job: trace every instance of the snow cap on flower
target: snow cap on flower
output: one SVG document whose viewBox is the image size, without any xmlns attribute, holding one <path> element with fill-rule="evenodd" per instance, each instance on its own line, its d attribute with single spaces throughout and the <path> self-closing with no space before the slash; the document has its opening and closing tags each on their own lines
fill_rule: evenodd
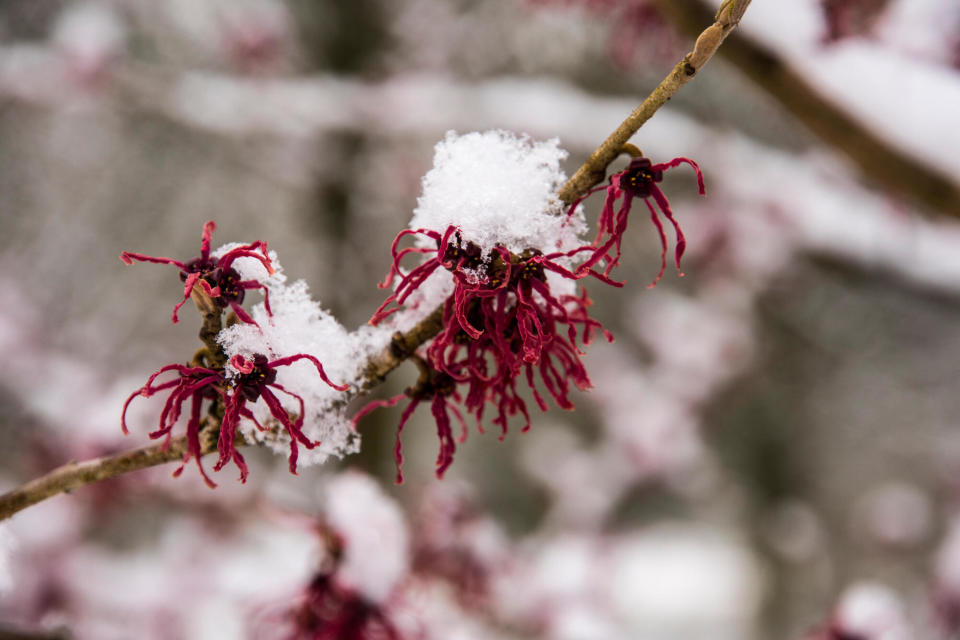
<svg viewBox="0 0 960 640">
<path fill-rule="evenodd" d="M 227 377 L 233 377 L 240 373 L 233 363 L 251 360 L 256 354 L 263 354 L 271 360 L 289 358 L 303 354 L 311 356 L 321 363 L 327 378 L 338 386 L 356 382 L 360 375 L 359 366 L 366 361 L 360 341 L 351 336 L 332 316 L 310 297 L 306 283 L 300 279 L 289 285 L 275 283 L 270 289 L 271 316 L 263 303 L 253 306 L 252 316 L 257 324 L 236 324 L 223 330 L 217 338 L 231 362 L 227 367 Z M 303 399 L 303 432 L 308 439 L 321 443 L 311 449 L 301 449 L 298 460 L 300 465 L 319 464 L 332 455 L 340 457 L 359 450 L 359 438 L 344 414 L 342 390 L 332 387 L 319 375 L 315 363 L 308 358 L 301 358 L 276 369 L 276 381 L 290 394 L 277 394 L 278 399 L 286 410 L 298 416 L 302 413 L 299 401 L 293 394 Z M 238 427 L 245 437 L 268 445 L 279 454 L 287 455 L 291 437 L 281 429 L 259 430 L 251 420 L 243 420 Z M 270 409 L 262 399 L 247 406 L 262 426 L 272 421 Z"/>
<path fill-rule="evenodd" d="M 465 442 L 469 430 L 463 414 L 474 415 L 479 431 L 488 405 L 496 412 L 492 420 L 505 438 L 511 417 L 522 417 L 524 432 L 531 426 L 526 400 L 518 394 L 518 381 L 525 382 L 542 412 L 549 409 L 543 395 L 550 395 L 560 408 L 572 409 L 571 384 L 582 391 L 591 386 L 577 343 L 589 344 L 597 331 L 612 342 L 612 336 L 587 312 L 592 303 L 584 289 L 578 296 L 575 281 L 590 276 L 612 286 L 621 286 L 595 269 L 573 264 L 582 252 L 606 254 L 606 250 L 583 243 L 578 236 L 584 225 L 581 210 L 572 206 L 564 216 L 562 204 L 554 194 L 564 177 L 558 165 L 565 154 L 554 141 L 538 143 L 500 131 L 462 135 L 451 133 L 436 147 L 435 166 L 424 179 L 424 192 L 409 228 L 399 232 L 391 248 L 392 266 L 380 288 L 395 288 L 374 313 L 369 324 L 380 327 L 388 317 L 401 317 L 392 325 L 405 327 L 411 317 L 421 319 L 441 305 L 441 330 L 418 361 L 422 372 L 417 384 L 389 400 L 375 400 L 354 416 L 355 422 L 376 408 L 394 406 L 406 396 L 409 400 L 401 416 L 395 453 L 400 483 L 402 459 L 401 431 L 419 404 L 429 400 L 441 446 L 435 474 L 441 478 L 453 460 L 457 442 Z M 416 237 L 415 246 L 400 248 L 405 236 Z M 402 263 L 420 257 L 420 264 L 408 270 Z M 460 437 L 454 437 L 452 418 L 460 424 Z"/>
<path fill-rule="evenodd" d="M 328 483 L 326 515 L 328 523 L 343 540 L 343 553 L 342 562 L 334 577 L 340 586 L 357 593 L 371 604 L 382 604 L 409 570 L 410 563 L 407 527 L 399 506 L 383 492 L 373 479 L 357 471 L 348 471 L 337 476 Z"/>
<path fill-rule="evenodd" d="M 517 254 L 532 247 L 548 252 L 573 248 L 577 243 L 577 235 L 584 227 L 582 220 L 576 219 L 559 224 L 562 206 L 555 193 L 567 178 L 559 165 L 568 153 L 559 148 L 557 138 L 537 143 L 525 135 L 520 136 L 500 130 L 458 135 L 451 130 L 435 147 L 434 166 L 423 179 L 423 192 L 410 224 L 411 229 L 429 229 L 442 234 L 451 226 L 459 228 L 464 240 L 477 244 L 486 255 L 498 244 Z"/>
</svg>

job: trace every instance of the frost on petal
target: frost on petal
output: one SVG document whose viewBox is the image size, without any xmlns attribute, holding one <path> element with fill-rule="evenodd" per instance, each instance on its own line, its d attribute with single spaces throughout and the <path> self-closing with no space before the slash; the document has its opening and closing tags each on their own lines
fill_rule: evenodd
<svg viewBox="0 0 960 640">
<path fill-rule="evenodd" d="M 344 541 L 344 556 L 335 578 L 342 587 L 355 591 L 371 602 L 377 604 L 383 603 L 408 571 L 410 563 L 409 553 L 408 530 L 399 506 L 382 491 L 373 479 L 359 472 L 351 471 L 339 475 L 328 483 L 326 516 L 330 525 Z"/>
<path fill-rule="evenodd" d="M 274 270 L 273 274 L 268 273 L 261 260 L 248 256 L 240 257 L 233 261 L 232 266 L 238 273 L 243 281 L 254 280 L 270 288 L 285 284 L 287 278 L 279 262 L 275 251 L 269 250 L 267 254 Z M 215 259 L 219 259 L 231 251 L 246 246 L 242 243 L 226 243 L 213 251 L 211 257 Z"/>
<path fill-rule="evenodd" d="M 529 248 L 537 248 L 547 252 L 571 249 L 578 245 L 577 236 L 584 228 L 582 219 L 574 219 L 558 224 L 563 204 L 557 199 L 556 192 L 566 178 L 559 164 L 568 154 L 558 146 L 558 139 L 539 142 L 501 130 L 475 132 L 460 136 L 451 131 L 435 146 L 434 166 L 423 179 L 423 192 L 410 224 L 411 229 L 426 228 L 442 233 L 450 226 L 459 227 L 464 239 L 479 245 L 486 255 L 498 244 L 515 253 L 520 253 Z"/>
<path fill-rule="evenodd" d="M 239 355 L 248 360 L 257 353 L 266 355 L 272 360 L 304 354 L 311 355 L 321 363 L 327 377 L 336 385 L 355 384 L 362 373 L 361 367 L 366 360 L 363 343 L 352 336 L 326 311 L 310 297 L 306 283 L 299 279 L 289 285 L 278 283 L 270 288 L 271 316 L 262 303 L 253 307 L 252 316 L 257 324 L 237 324 L 223 330 L 217 338 L 229 358 Z M 342 405 L 343 393 L 333 388 L 322 379 L 314 363 L 305 358 L 277 368 L 276 382 L 289 393 L 275 394 L 283 408 L 296 415 L 301 414 L 298 396 L 304 401 L 303 432 L 307 439 L 321 443 L 312 449 L 300 448 L 298 460 L 300 466 L 321 463 L 331 456 L 341 457 L 359 450 L 359 437 L 346 417 Z M 245 419 L 239 424 L 239 431 L 246 437 L 267 445 L 282 456 L 290 453 L 290 436 L 281 429 L 272 428 L 271 409 L 262 398 L 247 406 L 254 417 L 266 430 L 259 429 L 253 420 Z M 231 377 L 238 372 L 229 364 L 226 376 Z"/>
</svg>

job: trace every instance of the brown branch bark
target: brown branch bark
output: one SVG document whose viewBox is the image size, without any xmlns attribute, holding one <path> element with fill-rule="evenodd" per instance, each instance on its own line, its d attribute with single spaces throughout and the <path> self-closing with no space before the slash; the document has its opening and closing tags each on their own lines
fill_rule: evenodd
<svg viewBox="0 0 960 640">
<path fill-rule="evenodd" d="M 773 51 L 742 33 L 732 35 L 720 54 L 780 103 L 791 114 L 824 142 L 845 154 L 856 164 L 865 176 L 885 190 L 903 197 L 926 208 L 960 218 L 960 184 L 917 159 L 904 154 L 840 107 L 818 92 Z M 684 32 L 694 34 L 711 11 L 703 0 L 655 0 L 662 14 Z"/>
<path fill-rule="evenodd" d="M 5 520 L 21 510 L 61 493 L 66 493 L 85 485 L 121 475 L 130 472 L 178 460 L 182 460 L 187 450 L 186 437 L 172 439 L 168 447 L 159 444 L 80 462 L 72 461 L 7 493 L 0 496 L 0 520 Z M 204 447 L 204 454 L 216 449 L 215 443 Z"/>
<path fill-rule="evenodd" d="M 751 0 L 726 0 L 717 13 L 712 24 L 700 33 L 701 26 L 711 20 L 709 13 L 705 16 L 700 12 L 691 22 L 697 24 L 696 30 L 699 34 L 692 51 L 686 55 L 654 90 L 595 151 L 559 191 L 559 196 L 565 203 L 570 204 L 604 179 L 607 167 L 620 154 L 623 147 L 639 128 L 706 64 L 739 23 Z"/>
<path fill-rule="evenodd" d="M 408 332 L 395 334 L 389 347 L 375 357 L 371 359 L 366 369 L 363 383 L 359 387 L 357 395 L 364 392 L 368 391 L 382 382 L 386 376 L 414 353 L 418 347 L 437 335 L 442 329 L 443 306 L 441 305 Z"/>
<path fill-rule="evenodd" d="M 751 0 L 727 0 L 717 14 L 714 23 L 700 34 L 693 50 L 684 57 L 667 77 L 653 92 L 600 146 L 558 192 L 559 197 L 569 204 L 603 179 L 608 165 L 617 157 L 631 136 L 711 58 L 719 46 L 739 22 Z M 187 451 L 186 437 L 172 439 L 167 446 L 155 445 L 81 462 L 70 462 L 5 494 L 0 495 L 0 521 L 7 519 L 19 511 L 53 496 L 71 491 L 88 484 L 169 462 L 182 460 Z M 368 391 L 382 382 L 387 375 L 415 353 L 416 349 L 442 331 L 442 305 L 407 332 L 395 334 L 390 345 L 368 362 L 362 382 L 347 394 L 347 400 Z M 223 367 L 224 355 L 215 341 L 222 326 L 221 313 L 197 287 L 192 297 L 203 318 L 199 336 L 205 347 L 202 351 L 210 364 Z M 203 455 L 216 451 L 215 428 L 201 430 Z"/>
</svg>

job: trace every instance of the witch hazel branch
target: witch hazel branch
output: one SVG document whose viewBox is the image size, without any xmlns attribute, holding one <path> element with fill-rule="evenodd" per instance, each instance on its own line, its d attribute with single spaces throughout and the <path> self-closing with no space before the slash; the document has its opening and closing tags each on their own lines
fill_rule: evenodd
<svg viewBox="0 0 960 640">
<path fill-rule="evenodd" d="M 163 462 L 180 461 L 173 475 L 180 476 L 192 460 L 208 486 L 217 485 L 201 458 L 216 451 L 212 475 L 234 465 L 243 483 L 250 473 L 240 449 L 246 445 L 264 445 L 287 457 L 289 471 L 359 451 L 361 419 L 375 409 L 406 403 L 398 419 L 396 448 L 397 480 L 402 481 L 402 430 L 419 405 L 429 405 L 440 444 L 434 472 L 442 478 L 471 429 L 495 428 L 502 439 L 512 427 L 527 431 L 532 421 L 526 393 L 538 410 L 573 409 L 571 390 L 591 388 L 582 350 L 598 336 L 612 342 L 613 337 L 591 313 L 592 302 L 584 285 L 620 288 L 615 272 L 623 250 L 623 238 L 636 200 L 643 200 L 662 248 L 660 268 L 652 284 L 664 274 L 671 228 L 678 271 L 685 243 L 679 221 L 659 185 L 665 171 L 685 163 L 693 169 L 701 195 L 705 189 L 698 164 L 684 157 L 656 164 L 625 141 L 706 62 L 741 17 L 749 1 L 726 1 L 712 26 L 649 98 L 612 134 L 569 181 L 560 167 L 566 155 L 556 139 L 540 142 L 500 130 L 460 135 L 451 132 L 436 146 L 433 169 L 423 178 L 423 192 L 408 228 L 400 232 L 391 249 L 392 264 L 381 288 L 392 289 L 365 327 L 349 332 L 313 299 L 304 280 L 289 283 L 276 255 L 263 240 L 212 249 L 213 221 L 202 227 L 200 256 L 185 261 L 124 251 L 122 260 L 175 266 L 184 289 L 171 314 L 176 324 L 181 306 L 190 298 L 200 311 L 202 348 L 188 361 L 163 365 L 124 403 L 120 423 L 127 432 L 126 409 L 139 398 L 164 397 L 155 428 L 148 435 L 156 445 L 96 460 L 67 464 L 0 497 L 0 519 L 63 491 Z M 398 397 L 370 402 L 353 416 L 347 415 L 350 400 L 373 389 L 389 372 L 411 357 L 421 370 L 417 381 Z M 592 241 L 582 202 L 599 191 L 606 193 Z M 632 156 L 629 166 L 595 188 L 611 162 L 623 152 Z M 251 293 L 263 299 L 246 308 Z"/>
</svg>

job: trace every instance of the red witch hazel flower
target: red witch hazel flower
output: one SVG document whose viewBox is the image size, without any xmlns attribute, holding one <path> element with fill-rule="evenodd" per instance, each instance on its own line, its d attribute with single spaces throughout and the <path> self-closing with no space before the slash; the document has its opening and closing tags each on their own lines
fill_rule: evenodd
<svg viewBox="0 0 960 640">
<path fill-rule="evenodd" d="M 564 218 L 554 192 L 564 177 L 558 166 L 563 154 L 554 141 L 538 143 L 497 131 L 458 137 L 451 134 L 437 146 L 434 169 L 424 178 L 424 191 L 410 229 L 400 232 L 392 247 L 393 263 L 382 288 L 397 282 L 394 291 L 376 311 L 370 322 L 376 326 L 403 307 L 415 313 L 442 305 L 442 329 L 420 359 L 420 381 L 404 393 L 410 400 L 401 417 L 401 430 L 419 403 L 430 399 L 441 445 L 435 472 L 441 477 L 453 460 L 457 440 L 464 441 L 468 430 L 461 416 L 472 414 L 480 431 L 487 406 L 493 407 L 493 423 L 505 437 L 511 417 L 522 415 L 524 432 L 530 427 L 529 412 L 517 386 L 522 375 L 540 409 L 547 410 L 546 394 L 561 408 L 571 409 L 570 386 L 586 389 L 591 386 L 577 342 L 588 343 L 601 324 L 589 316 L 587 294 L 576 295 L 576 281 L 588 276 L 618 287 L 606 274 L 587 266 L 573 270 L 576 257 L 595 253 L 598 248 L 580 243 L 578 220 Z M 355 421 L 376 407 L 395 405 L 404 395 L 372 403 L 356 416 Z M 407 273 L 400 262 L 411 254 L 421 255 L 422 262 Z M 408 235 L 416 238 L 418 245 L 400 250 L 399 242 Z M 461 424 L 461 434 L 456 440 L 453 435 L 450 414 Z M 399 469 L 402 459 L 398 433 L 396 456 Z"/>
<path fill-rule="evenodd" d="M 402 231 L 398 239 L 415 232 L 436 241 L 436 250 L 413 248 L 398 251 L 394 242 L 393 253 L 395 259 L 385 285 L 402 272 L 398 263 L 408 254 L 435 251 L 436 255 L 401 277 L 399 284 L 370 320 L 377 325 L 401 307 L 390 308 L 391 303 L 401 304 L 441 266 L 452 274 L 455 289 L 443 304 L 443 329 L 426 350 L 426 359 L 420 359 L 421 377 L 418 383 L 399 396 L 367 405 L 355 418 L 355 422 L 377 407 L 394 405 L 406 395 L 410 400 L 401 417 L 395 452 L 398 469 L 397 482 L 402 482 L 402 456 L 400 433 L 419 403 L 430 399 L 441 445 L 436 465 L 437 477 L 441 477 L 453 461 L 456 443 L 451 431 L 451 412 L 461 425 L 460 443 L 466 439 L 468 429 L 454 401 L 475 417 L 480 432 L 487 403 L 496 408 L 493 423 L 501 428 L 501 439 L 507 434 L 509 418 L 520 413 L 524 419 L 523 432 L 530 428 L 530 416 L 525 402 L 516 389 L 519 376 L 523 374 L 541 411 L 549 408 L 537 387 L 535 374 L 560 408 L 571 409 L 570 382 L 583 391 L 592 386 L 576 345 L 580 333 L 584 344 L 589 344 L 600 323 L 588 315 L 589 297 L 553 293 L 547 275 L 548 271 L 571 281 L 581 278 L 558 262 L 591 247 L 544 255 L 533 248 L 518 256 L 499 245 L 485 258 L 479 246 L 465 241 L 453 226 L 442 235 L 432 230 Z M 583 275 L 591 275 L 609 284 L 617 284 L 598 272 L 588 269 Z M 467 384 L 465 397 L 456 391 L 457 384 Z"/>
<path fill-rule="evenodd" d="M 124 404 L 122 414 L 122 427 L 124 434 L 129 434 L 126 419 L 127 410 L 133 399 L 139 396 L 150 397 L 160 392 L 171 390 L 160 416 L 158 429 L 148 435 L 153 439 L 164 438 L 164 447 L 169 446 L 172 430 L 179 418 L 184 402 L 190 401 L 190 414 L 186 432 L 188 448 L 183 463 L 173 474 L 177 478 L 190 458 L 194 458 L 206 484 L 213 489 L 216 485 L 206 473 L 201 463 L 202 453 L 199 436 L 202 422 L 201 413 L 203 400 L 225 395 L 222 388 L 223 373 L 209 368 L 175 364 L 171 364 L 162 368 L 151 376 L 145 385 L 129 396 Z M 154 385 L 157 378 L 168 371 L 177 371 L 178 378 Z"/>
<path fill-rule="evenodd" d="M 431 412 L 436 422 L 440 449 L 436 463 L 436 476 L 441 477 L 452 463 L 457 441 L 464 442 L 467 434 L 467 427 L 459 410 L 450 401 L 458 402 L 462 399 L 456 391 L 456 382 L 450 375 L 434 370 L 422 358 L 413 357 L 421 371 L 419 381 L 403 393 L 385 400 L 374 400 L 362 408 L 353 418 L 354 424 L 377 408 L 392 407 L 405 398 L 411 399 L 402 413 L 397 430 L 394 454 L 397 467 L 396 483 L 403 483 L 402 465 L 403 461 L 401 436 L 406 423 L 420 404 L 429 400 L 431 404 Z M 456 442 L 453 437 L 450 416 L 451 411 L 461 425 L 461 434 Z"/>
<path fill-rule="evenodd" d="M 583 276 L 601 261 L 605 262 L 603 273 L 606 277 L 619 262 L 623 235 L 626 229 L 633 201 L 637 198 L 643 199 L 650 213 L 650 218 L 658 233 L 661 244 L 661 268 L 649 287 L 655 286 L 665 272 L 668 244 L 660 214 L 670 222 L 676 234 L 675 263 L 681 276 L 680 264 L 686 245 L 685 237 L 665 195 L 657 184 L 662 181 L 665 170 L 687 163 L 695 170 L 700 196 L 705 193 L 703 176 L 696 162 L 684 157 L 675 158 L 665 163 L 654 164 L 647 157 L 633 157 L 626 170 L 611 176 L 609 183 L 595 188 L 569 206 L 568 215 L 572 215 L 582 201 L 597 191 L 606 190 L 607 194 L 598 222 L 598 231 L 594 243 L 595 251 L 589 259 L 578 267 L 578 275 Z M 622 199 L 620 206 L 614 211 L 617 201 Z"/>
<path fill-rule="evenodd" d="M 252 258 L 260 262 L 270 275 L 274 274 L 275 270 L 268 255 L 266 242 L 258 241 L 233 248 L 216 258 L 211 257 L 211 237 L 217 226 L 212 220 L 204 224 L 200 256 L 184 262 L 169 258 L 149 256 L 137 253 L 123 252 L 120 258 L 129 266 L 135 261 L 175 265 L 180 271 L 180 277 L 184 284 L 184 292 L 183 299 L 175 305 L 172 315 L 172 322 L 178 323 L 178 311 L 191 296 L 195 286 L 200 286 L 219 308 L 230 307 L 242 322 L 253 323 L 252 319 L 241 306 L 246 290 L 259 289 L 264 292 L 266 306 L 269 313 L 268 288 L 256 279 L 243 279 L 233 265 L 238 258 Z"/>
<path fill-rule="evenodd" d="M 165 438 L 164 446 L 169 446 L 173 428 L 179 419 L 184 402 L 190 401 L 190 414 L 186 432 L 188 447 L 183 463 L 174 473 L 175 477 L 180 475 L 186 463 L 194 457 L 206 483 L 212 488 L 216 486 L 203 469 L 201 459 L 203 454 L 200 441 L 202 403 L 206 399 L 223 401 L 224 412 L 220 427 L 218 442 L 219 458 L 214 467 L 217 472 L 232 460 L 241 471 L 240 480 L 245 483 L 249 469 L 235 445 L 236 431 L 241 419 L 250 419 L 262 432 L 268 429 L 257 420 L 246 405 L 262 398 L 269 408 L 271 415 L 290 436 L 289 470 L 295 474 L 300 443 L 309 450 L 320 444 L 306 437 L 302 431 L 304 410 L 303 399 L 276 382 L 277 368 L 302 360 L 307 360 L 315 366 L 322 380 L 332 388 L 342 391 L 347 390 L 347 385 L 337 385 L 329 380 L 320 362 L 309 354 L 299 354 L 270 361 L 265 355 L 258 354 L 249 359 L 237 355 L 231 359 L 230 364 L 235 373 L 227 377 L 221 370 L 177 364 L 165 366 L 151 376 L 145 385 L 133 393 L 124 404 L 122 418 L 123 431 L 127 434 L 126 413 L 131 401 L 138 396 L 150 397 L 160 392 L 170 391 L 160 416 L 158 429 L 148 435 L 153 439 Z M 300 412 L 294 418 L 285 410 L 274 392 L 287 394 L 299 402 Z M 157 377 L 174 370 L 179 377 L 156 385 Z"/>
<path fill-rule="evenodd" d="M 296 474 L 297 459 L 299 454 L 298 442 L 308 449 L 312 449 L 321 443 L 309 439 L 302 431 L 304 420 L 304 402 L 302 397 L 288 390 L 276 382 L 277 367 L 289 365 L 300 360 L 306 360 L 313 364 L 324 383 L 339 391 L 346 391 L 349 385 L 338 385 L 330 381 L 318 359 L 308 354 L 298 354 L 270 361 L 263 354 L 256 354 L 250 360 L 236 354 L 229 362 L 236 374 L 228 379 L 234 393 L 225 399 L 225 410 L 218 443 L 219 459 L 214 468 L 217 472 L 232 459 L 241 468 L 241 481 L 245 481 L 247 470 L 242 457 L 234 446 L 236 430 L 241 418 L 248 418 L 262 431 L 269 430 L 254 417 L 246 404 L 262 398 L 269 408 L 271 416 L 277 420 L 290 437 L 289 469 L 291 473 Z M 294 420 L 284 408 L 273 390 L 283 393 L 295 399 L 299 404 L 300 411 Z"/>
<path fill-rule="evenodd" d="M 305 640 L 395 640 L 425 637 L 410 615 L 412 609 L 404 595 L 410 575 L 408 529 L 398 504 L 384 494 L 372 478 L 354 470 L 339 474 L 326 485 L 324 520 L 315 524 L 323 545 L 320 563 L 312 579 L 292 603 L 286 598 L 279 610 L 263 618 L 263 637 Z"/>
</svg>

